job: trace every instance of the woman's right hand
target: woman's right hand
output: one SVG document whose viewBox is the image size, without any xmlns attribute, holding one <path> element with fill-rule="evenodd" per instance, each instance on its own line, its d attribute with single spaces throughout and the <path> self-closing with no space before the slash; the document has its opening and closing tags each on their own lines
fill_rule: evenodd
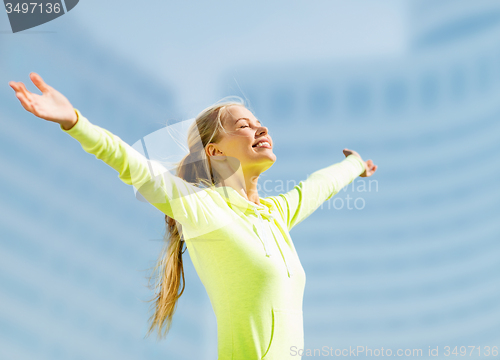
<svg viewBox="0 0 500 360">
<path fill-rule="evenodd" d="M 68 130 L 74 126 L 78 120 L 77 115 L 73 107 L 66 97 L 50 86 L 46 84 L 38 74 L 31 72 L 30 77 L 34 84 L 42 93 L 42 95 L 35 94 L 28 91 L 22 82 L 9 81 L 9 85 L 15 90 L 17 97 L 25 109 L 36 116 L 46 120 L 55 122 L 61 125 L 64 130 Z"/>
</svg>

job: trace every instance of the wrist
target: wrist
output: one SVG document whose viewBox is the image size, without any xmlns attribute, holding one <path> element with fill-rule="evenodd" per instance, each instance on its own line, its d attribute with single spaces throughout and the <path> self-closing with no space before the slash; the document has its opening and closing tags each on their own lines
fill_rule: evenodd
<svg viewBox="0 0 500 360">
<path fill-rule="evenodd" d="M 68 122 L 62 123 L 61 124 L 62 129 L 66 131 L 70 130 L 78 121 L 78 114 L 75 109 L 74 111 L 73 109 L 73 115 L 74 115 L 72 120 Z"/>
</svg>

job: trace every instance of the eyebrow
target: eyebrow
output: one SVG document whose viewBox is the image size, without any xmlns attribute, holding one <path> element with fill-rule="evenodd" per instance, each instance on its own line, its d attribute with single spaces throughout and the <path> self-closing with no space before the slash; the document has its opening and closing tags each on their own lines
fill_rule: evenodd
<svg viewBox="0 0 500 360">
<path fill-rule="evenodd" d="M 236 120 L 235 123 L 235 125 L 238 121 L 243 120 L 251 121 L 247 118 L 240 118 Z M 258 119 L 257 122 L 261 125 L 262 125 L 260 121 Z"/>
</svg>

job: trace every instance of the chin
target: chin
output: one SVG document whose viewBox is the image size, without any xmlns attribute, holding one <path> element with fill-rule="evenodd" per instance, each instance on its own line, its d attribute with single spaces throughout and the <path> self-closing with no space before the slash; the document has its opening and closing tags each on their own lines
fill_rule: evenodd
<svg viewBox="0 0 500 360">
<path fill-rule="evenodd" d="M 264 170 L 262 171 L 265 171 L 271 167 L 276 161 L 277 159 L 276 155 L 272 154 L 272 156 L 268 158 L 264 167 Z"/>
<path fill-rule="evenodd" d="M 261 155 L 257 157 L 253 156 L 249 163 L 248 163 L 250 167 L 254 167 L 261 168 L 262 172 L 267 170 L 268 169 L 276 162 L 277 158 L 275 154 L 271 152 L 267 154 L 261 154 Z"/>
</svg>

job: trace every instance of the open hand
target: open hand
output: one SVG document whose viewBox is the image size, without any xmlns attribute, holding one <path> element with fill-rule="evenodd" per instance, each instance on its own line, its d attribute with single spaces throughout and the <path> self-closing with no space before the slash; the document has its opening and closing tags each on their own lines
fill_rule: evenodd
<svg viewBox="0 0 500 360">
<path fill-rule="evenodd" d="M 374 165 L 372 160 L 368 160 L 365 162 L 358 153 L 352 150 L 346 149 L 344 149 L 343 152 L 346 157 L 350 155 L 354 155 L 358 157 L 358 158 L 362 160 L 365 166 L 365 172 L 364 172 L 359 176 L 362 177 L 368 177 L 372 175 L 376 170 L 378 165 Z"/>
<path fill-rule="evenodd" d="M 66 97 L 50 86 L 46 84 L 38 74 L 32 72 L 30 75 L 31 80 L 42 93 L 42 95 L 35 94 L 28 91 L 22 82 L 9 81 L 9 85 L 15 90 L 17 97 L 25 109 L 38 117 L 61 124 L 66 130 L 71 128 L 77 121 L 77 115 L 73 107 Z"/>
</svg>

